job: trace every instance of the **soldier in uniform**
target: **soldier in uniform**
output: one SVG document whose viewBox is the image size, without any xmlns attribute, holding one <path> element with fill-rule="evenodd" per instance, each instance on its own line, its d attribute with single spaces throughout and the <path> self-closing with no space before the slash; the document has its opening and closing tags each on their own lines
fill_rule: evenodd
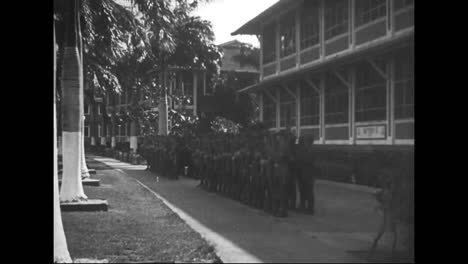
<svg viewBox="0 0 468 264">
<path fill-rule="evenodd" d="M 290 156 L 289 150 L 288 143 L 284 134 L 278 133 L 276 136 L 276 141 L 275 143 L 277 151 L 273 157 L 274 161 L 274 182 L 273 199 L 274 215 L 281 217 L 287 217 L 287 204 L 288 200 L 287 193 L 288 162 L 289 154 Z"/>
<path fill-rule="evenodd" d="M 313 138 L 307 138 L 306 140 L 300 139 L 297 154 L 298 159 L 299 175 L 299 185 L 301 196 L 301 209 L 305 210 L 307 213 L 314 214 L 315 204 L 315 194 L 314 190 L 315 186 L 315 180 L 319 171 L 318 170 L 315 165 L 313 155 L 310 150 L 311 145 L 312 147 Z"/>
<path fill-rule="evenodd" d="M 264 202 L 263 207 L 266 212 L 272 213 L 273 209 L 272 203 L 273 203 L 272 195 L 273 189 L 273 162 L 272 157 L 275 151 L 274 148 L 274 142 L 272 134 L 265 134 L 264 137 L 264 149 L 261 164 L 262 168 L 262 172 L 261 172 L 264 184 L 263 183 L 264 191 Z"/>
<path fill-rule="evenodd" d="M 240 149 L 236 148 L 238 147 L 238 140 L 237 138 L 235 145 L 236 149 L 232 159 L 233 159 L 233 168 L 232 187 L 233 199 L 238 200 L 240 200 L 241 182 L 240 183 L 241 165 L 241 153 Z"/>
</svg>

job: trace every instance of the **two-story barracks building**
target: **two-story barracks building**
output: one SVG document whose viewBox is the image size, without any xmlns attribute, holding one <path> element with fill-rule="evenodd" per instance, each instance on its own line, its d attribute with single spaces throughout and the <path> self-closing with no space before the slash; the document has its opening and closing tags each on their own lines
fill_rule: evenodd
<svg viewBox="0 0 468 264">
<path fill-rule="evenodd" d="M 335 145 L 401 145 L 414 146 L 414 0 L 281 0 L 236 30 L 232 35 L 243 34 L 258 35 L 261 43 L 260 70 L 260 83 L 244 88 L 240 92 L 257 93 L 261 110 L 260 119 L 268 124 L 273 131 L 284 129 L 288 126 L 300 136 L 313 136 L 316 144 Z"/>
</svg>

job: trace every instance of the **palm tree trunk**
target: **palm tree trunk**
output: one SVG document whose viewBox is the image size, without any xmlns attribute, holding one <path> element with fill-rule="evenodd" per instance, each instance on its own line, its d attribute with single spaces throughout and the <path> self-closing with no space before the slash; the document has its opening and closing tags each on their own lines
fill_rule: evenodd
<svg viewBox="0 0 468 264">
<path fill-rule="evenodd" d="M 159 135 L 167 135 L 168 133 L 168 124 L 167 93 L 167 88 L 166 90 L 167 80 L 166 72 L 164 69 L 161 75 L 160 80 L 162 83 L 163 94 L 160 98 L 159 103 L 158 101 L 158 106 L 159 118 L 158 116 L 159 122 Z"/>
<path fill-rule="evenodd" d="M 80 10 L 79 1 L 75 1 L 76 17 L 76 22 L 78 42 L 79 55 L 80 59 L 79 70 L 81 74 L 80 81 L 84 88 L 84 70 L 83 43 L 81 33 Z M 80 146 L 81 146 L 81 172 L 82 178 L 89 178 L 90 176 L 88 168 L 86 164 L 86 160 L 84 146 L 84 121 L 85 117 L 82 114 L 83 119 L 81 132 L 82 134 Z M 84 100 L 82 100 L 82 106 L 84 110 Z M 81 89 L 82 94 L 84 89 L 85 88 Z M 82 99 L 84 99 L 84 95 L 82 95 Z"/>
<path fill-rule="evenodd" d="M 88 199 L 83 190 L 81 178 L 81 161 L 80 140 L 82 136 L 81 127 L 82 129 L 83 103 L 83 91 L 82 72 L 80 72 L 80 61 L 76 38 L 77 34 L 76 21 L 76 0 L 72 1 L 66 1 L 66 10 L 68 11 L 65 16 L 66 34 L 63 60 L 62 75 L 62 112 L 63 156 L 63 177 L 60 198 L 61 201 L 76 201 Z"/>
<path fill-rule="evenodd" d="M 62 222 L 60 206 L 58 185 L 57 158 L 57 127 L 56 104 L 56 54 L 57 48 L 55 38 L 55 24 L 54 26 L 54 85 L 53 89 L 54 101 L 54 114 L 54 132 L 53 130 L 54 136 L 54 168 L 53 172 L 54 196 L 54 263 L 68 263 L 72 262 L 68 249 L 65 235 Z"/>
<path fill-rule="evenodd" d="M 82 122 L 82 126 L 81 131 L 82 135 L 81 140 L 81 145 L 80 149 L 81 153 L 81 177 L 84 178 L 90 178 L 90 176 L 88 168 L 86 162 L 85 152 L 84 147 L 84 130 L 85 118 L 83 115 Z"/>
</svg>

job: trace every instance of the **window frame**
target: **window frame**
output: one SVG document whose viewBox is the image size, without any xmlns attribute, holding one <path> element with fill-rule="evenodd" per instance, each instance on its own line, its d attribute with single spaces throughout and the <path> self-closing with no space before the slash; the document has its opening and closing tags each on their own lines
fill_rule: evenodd
<svg viewBox="0 0 468 264">
<path fill-rule="evenodd" d="M 325 94 L 324 98 L 325 100 L 325 104 L 324 119 L 325 125 L 348 124 L 350 120 L 349 113 L 350 112 L 349 105 L 349 99 L 350 93 L 348 88 L 335 76 L 331 73 L 327 73 L 325 80 Z M 337 116 L 342 115 L 341 119 L 335 120 L 331 117 Z M 330 78 L 331 76 L 334 81 L 333 85 L 329 85 Z M 344 109 L 339 109 L 340 111 L 335 110 L 341 106 Z M 340 98 L 344 96 L 346 98 Z M 333 86 L 334 88 L 329 88 Z M 336 87 L 341 87 L 337 89 Z M 332 108 L 332 111 L 329 109 Z"/>
<path fill-rule="evenodd" d="M 355 0 L 355 12 L 354 16 L 355 22 L 355 27 L 359 27 L 367 25 L 379 20 L 387 17 L 387 12 L 388 8 L 387 4 L 387 0 L 359 0 Z M 367 5 L 365 7 L 364 1 Z M 372 17 L 373 14 L 377 16 Z"/>
<path fill-rule="evenodd" d="M 263 49 L 263 65 L 268 64 L 273 62 L 276 61 L 276 26 L 277 26 L 275 22 L 271 22 L 270 24 L 266 25 L 263 29 L 262 35 Z M 270 34 L 271 32 L 271 36 L 270 36 L 266 34 Z M 271 47 L 271 51 L 269 50 Z"/>
<path fill-rule="evenodd" d="M 296 47 L 296 28 L 295 11 L 290 11 L 282 16 L 279 21 L 280 49 L 280 58 L 284 58 L 294 54 L 297 52 Z"/>
<path fill-rule="evenodd" d="M 280 88 L 280 119 L 280 127 L 285 127 L 287 126 L 286 121 L 287 118 L 282 118 L 287 116 L 286 115 L 288 112 L 290 115 L 289 123 L 289 127 L 294 127 L 296 126 L 297 114 L 295 110 L 296 110 L 296 101 L 294 97 L 287 91 L 286 92 L 285 88 Z M 288 95 L 286 96 L 282 96 L 286 94 Z M 282 98 L 287 98 L 286 100 Z M 289 113 L 288 111 L 287 107 L 288 109 L 289 107 Z"/>
<path fill-rule="evenodd" d="M 356 65 L 356 72 L 359 72 L 359 75 L 356 75 L 355 90 L 355 123 L 367 122 L 386 121 L 387 117 L 387 82 L 368 62 L 362 62 Z M 375 100 L 377 95 L 383 95 L 383 99 Z M 367 78 L 362 85 L 359 78 Z M 374 115 L 380 117 L 369 117 L 373 111 Z M 384 105 L 375 105 L 378 103 L 382 103 Z"/>
<path fill-rule="evenodd" d="M 414 7 L 414 0 L 394 0 L 393 4 L 393 8 L 394 12 L 399 12 L 399 11 L 408 9 Z M 402 3 L 401 7 L 400 5 L 399 7 L 399 3 Z"/>
<path fill-rule="evenodd" d="M 395 57 L 394 64 L 394 116 L 395 120 L 410 119 L 414 119 L 414 58 L 410 57 L 413 55 L 407 56 L 403 56 L 406 54 L 401 54 Z M 405 68 L 398 65 L 399 61 L 401 63 L 408 63 L 409 65 L 408 69 L 410 69 L 406 74 L 402 74 L 400 78 L 398 73 L 398 69 L 403 69 Z M 398 96 L 399 85 L 405 85 L 401 88 L 403 91 L 403 101 L 400 105 L 398 101 L 399 100 Z M 411 87 L 411 92 L 412 102 L 408 103 L 407 90 Z M 403 115 L 398 111 L 403 108 L 411 108 L 411 111 L 403 110 Z"/>
<path fill-rule="evenodd" d="M 90 115 L 91 109 L 90 110 L 90 105 L 89 103 L 85 103 L 84 106 L 84 114 L 86 115 Z"/>
<path fill-rule="evenodd" d="M 301 121 L 300 120 L 301 126 L 316 126 L 320 125 L 320 94 L 311 87 L 305 85 L 301 85 L 300 89 L 301 89 L 300 93 L 301 93 L 300 103 L 301 107 L 300 111 Z M 308 95 L 305 91 L 310 91 L 310 96 L 305 96 Z M 310 114 L 307 112 L 304 110 L 309 110 Z M 307 119 L 312 119 L 309 123 Z"/>
<path fill-rule="evenodd" d="M 325 1 L 325 5 L 324 28 L 324 35 L 325 41 L 328 41 L 342 35 L 349 33 L 349 25 L 350 21 L 349 16 L 349 8 L 350 8 L 348 0 L 335 0 L 331 1 Z M 344 11 L 337 8 L 338 7 L 342 8 L 342 3 L 346 3 L 346 7 Z M 333 26 L 328 25 L 332 19 L 333 21 Z M 328 33 L 333 30 L 336 30 L 336 32 Z M 329 17 L 333 14 L 333 18 Z M 341 22 L 340 18 L 344 18 Z M 329 12 L 333 10 L 333 13 Z M 342 14 L 338 13 L 342 11 Z M 341 26 L 343 29 L 345 30 L 341 30 Z"/>
<path fill-rule="evenodd" d="M 320 7 L 319 1 L 314 0 L 304 1 L 303 8 L 300 13 L 300 49 L 303 50 L 316 45 L 320 44 L 320 26 L 319 5 Z M 309 8 L 306 7 L 308 2 L 310 4 Z M 315 3 L 311 5 L 310 3 Z"/>
</svg>

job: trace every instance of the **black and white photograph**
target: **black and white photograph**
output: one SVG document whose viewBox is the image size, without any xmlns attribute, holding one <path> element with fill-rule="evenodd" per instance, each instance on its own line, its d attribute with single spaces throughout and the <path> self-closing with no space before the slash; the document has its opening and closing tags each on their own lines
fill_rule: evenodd
<svg viewBox="0 0 468 264">
<path fill-rule="evenodd" d="M 53 96 L 53 172 L 54 176 L 53 263 L 414 263 L 414 125 L 414 0 L 53 0 L 53 7 Z"/>
</svg>

